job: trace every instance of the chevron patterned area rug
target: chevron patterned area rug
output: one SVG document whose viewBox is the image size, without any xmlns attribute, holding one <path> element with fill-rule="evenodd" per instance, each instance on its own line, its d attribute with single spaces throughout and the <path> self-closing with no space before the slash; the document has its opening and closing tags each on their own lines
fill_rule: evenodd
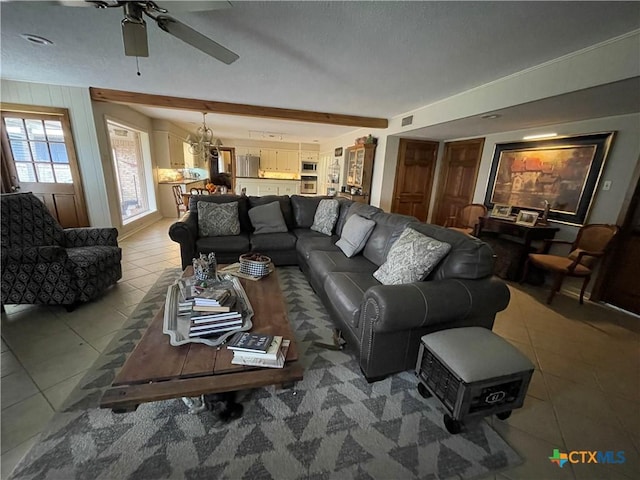
<svg viewBox="0 0 640 480">
<path fill-rule="evenodd" d="M 166 478 L 205 479 L 395 479 L 416 478 L 427 479 L 472 478 L 512 467 L 522 462 L 517 454 L 484 420 L 460 435 L 449 435 L 442 423 L 443 411 L 435 399 L 424 400 L 416 391 L 417 380 L 412 372 L 405 372 L 369 385 L 361 374 L 355 356 L 348 351 L 327 351 L 312 345 L 313 340 L 330 338 L 331 325 L 326 312 L 299 270 L 295 266 L 277 269 L 305 369 L 304 380 L 291 389 L 281 390 L 270 387 L 240 393 L 239 399 L 245 406 L 243 417 L 223 424 L 214 412 L 206 411 L 192 415 L 180 399 L 144 404 L 133 413 L 117 414 L 97 407 L 102 393 L 109 385 L 155 313 L 163 305 L 166 289 L 181 273 L 176 269 L 166 270 L 140 303 L 129 319 L 69 398 L 62 412 L 57 413 L 32 449 L 14 471 L 12 479 L 129 479 L 133 480 Z"/>
</svg>

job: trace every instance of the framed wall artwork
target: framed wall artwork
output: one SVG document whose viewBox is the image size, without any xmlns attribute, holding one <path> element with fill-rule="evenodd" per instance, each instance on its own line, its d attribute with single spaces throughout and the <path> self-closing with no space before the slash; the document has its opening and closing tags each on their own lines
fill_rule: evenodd
<svg viewBox="0 0 640 480">
<path fill-rule="evenodd" d="M 502 205 L 511 205 L 517 209 L 545 210 L 545 200 L 550 203 L 548 219 L 575 225 L 582 225 L 586 220 L 606 158 L 614 136 L 614 132 L 599 133 L 543 140 L 496 144 L 484 203 L 490 208 L 497 204 Z"/>
<path fill-rule="evenodd" d="M 491 217 L 503 218 L 508 217 L 511 215 L 512 206 L 511 205 L 507 205 L 499 204 L 495 203 L 497 204 L 494 204 L 490 214 Z"/>
<path fill-rule="evenodd" d="M 341 157 L 343 154 L 343 147 L 336 147 L 334 151 L 334 156 L 337 157 Z"/>
<path fill-rule="evenodd" d="M 531 227 L 535 226 L 537 220 L 540 212 L 524 210 L 520 210 L 517 215 L 515 223 L 521 225 Z"/>
</svg>

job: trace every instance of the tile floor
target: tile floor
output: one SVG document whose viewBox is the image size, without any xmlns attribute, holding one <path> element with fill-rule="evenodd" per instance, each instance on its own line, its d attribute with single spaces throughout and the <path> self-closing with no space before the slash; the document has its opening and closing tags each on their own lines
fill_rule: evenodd
<svg viewBox="0 0 640 480">
<path fill-rule="evenodd" d="M 497 431 L 527 459 L 521 466 L 489 477 L 493 480 L 516 479 L 587 478 L 627 479 L 638 478 L 640 441 L 640 319 L 602 306 L 588 303 L 580 307 L 576 299 L 563 295 L 556 296 L 551 307 L 543 303 L 547 293 L 540 288 L 510 284 L 512 298 L 508 309 L 498 315 L 494 330 L 531 358 L 536 369 L 524 406 L 504 422 L 493 418 L 489 420 Z M 123 252 L 123 279 L 99 301 L 81 307 L 70 313 L 60 307 L 9 306 L 2 316 L 1 381 L 1 478 L 5 479 L 36 439 L 49 420 L 163 269 L 180 265 L 179 248 L 166 234 L 173 220 L 166 219 L 120 242 Z M 565 452 L 572 450 L 624 450 L 627 461 L 620 465 L 568 465 L 561 469 L 547 460 L 555 447 Z"/>
</svg>

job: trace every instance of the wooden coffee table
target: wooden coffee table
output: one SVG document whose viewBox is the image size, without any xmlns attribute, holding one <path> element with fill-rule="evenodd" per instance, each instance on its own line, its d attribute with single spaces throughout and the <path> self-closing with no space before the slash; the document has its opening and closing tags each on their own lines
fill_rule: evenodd
<svg viewBox="0 0 640 480">
<path fill-rule="evenodd" d="M 226 402 L 226 407 L 221 414 L 222 418 L 234 418 L 242 414 L 242 406 L 235 402 L 235 391 L 273 385 L 289 386 L 303 378 L 303 369 L 298 360 L 297 346 L 287 316 L 286 307 L 275 272 L 258 281 L 240 279 L 254 310 L 251 332 L 283 336 L 291 341 L 287 354 L 285 366 L 280 369 L 250 367 L 231 364 L 233 353 L 224 346 L 213 347 L 197 343 L 175 346 L 170 345 L 169 336 L 163 333 L 164 306 L 157 314 L 114 380 L 111 387 L 105 391 L 99 405 L 103 408 L 110 408 L 117 412 L 133 411 L 142 403 L 182 397 L 194 397 L 205 395 L 206 402 L 210 407 L 213 400 Z M 183 276 L 192 276 L 192 267 L 187 267 Z"/>
</svg>

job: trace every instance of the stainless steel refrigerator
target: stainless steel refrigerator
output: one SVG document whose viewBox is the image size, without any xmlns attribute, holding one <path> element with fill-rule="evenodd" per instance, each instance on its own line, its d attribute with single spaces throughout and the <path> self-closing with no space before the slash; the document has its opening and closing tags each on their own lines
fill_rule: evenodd
<svg viewBox="0 0 640 480">
<path fill-rule="evenodd" d="M 252 155 L 240 155 L 236 157 L 236 177 L 253 178 L 259 178 L 258 173 L 260 161 L 260 157 Z"/>
</svg>

